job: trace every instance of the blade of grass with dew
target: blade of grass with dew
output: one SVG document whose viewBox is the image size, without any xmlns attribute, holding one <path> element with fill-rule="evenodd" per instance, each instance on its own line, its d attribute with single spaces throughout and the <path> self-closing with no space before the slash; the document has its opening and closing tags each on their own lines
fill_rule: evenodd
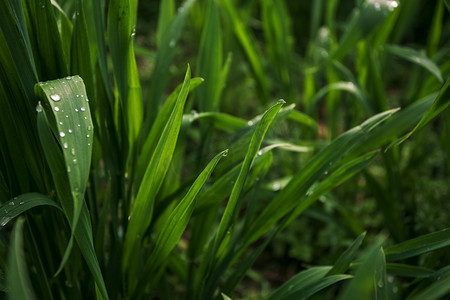
<svg viewBox="0 0 450 300">
<path fill-rule="evenodd" d="M 38 84 L 35 87 L 37 98 L 42 100 L 46 110 L 52 116 L 51 119 L 55 120 L 54 127 L 57 135 L 60 147 L 62 148 L 73 200 L 74 213 L 73 218 L 73 232 L 75 231 L 80 213 L 88 180 L 92 154 L 93 130 L 89 104 L 84 85 L 82 79 L 78 76 L 74 76 Z"/>
<path fill-rule="evenodd" d="M 190 72 L 190 67 L 188 66 L 183 85 L 178 96 L 175 106 L 167 122 L 155 149 L 139 188 L 133 208 L 131 212 L 130 219 L 125 237 L 124 252 L 122 263 L 122 267 L 123 273 L 131 267 L 136 267 L 137 262 L 134 258 L 138 252 L 144 234 L 151 222 L 152 218 L 155 197 L 161 186 L 171 161 L 175 148 L 182 121 L 183 110 L 189 90 L 191 73 Z M 136 273 L 130 272 L 131 281 L 137 281 Z"/>
<path fill-rule="evenodd" d="M 153 251 L 149 258 L 145 264 L 142 278 L 146 278 L 142 282 L 147 283 L 152 274 L 167 258 L 170 253 L 176 245 L 184 232 L 189 221 L 195 206 L 197 194 L 198 194 L 220 159 L 227 154 L 228 150 L 225 150 L 214 157 L 197 178 L 187 193 L 174 209 L 162 227 L 162 230 L 158 234 Z"/>
<path fill-rule="evenodd" d="M 69 64 L 68 57 L 64 55 L 61 41 L 53 6 L 50 0 L 37 1 L 25 0 L 27 11 L 26 15 L 28 24 L 28 31 L 34 54 L 35 57 L 39 57 L 41 59 L 35 61 L 37 71 L 39 78 L 41 81 L 54 79 L 63 77 L 68 75 L 68 66 Z"/>
<path fill-rule="evenodd" d="M 390 299 L 388 295 L 388 285 L 386 269 L 386 258 L 382 246 L 377 253 L 376 262 L 376 267 L 374 276 L 375 294 L 375 299 L 378 300 L 385 300 Z"/>
<path fill-rule="evenodd" d="M 48 197 L 44 195 L 37 193 L 26 193 L 13 198 L 8 202 L 3 204 L 0 208 L 0 230 L 9 222 L 16 217 L 29 210 L 35 207 L 44 205 L 56 207 L 56 208 L 60 209 L 59 205 L 58 205 L 52 200 Z"/>
<path fill-rule="evenodd" d="M 35 86 L 38 99 L 41 99 L 46 107 L 49 117 L 40 103 L 36 109 L 38 113 L 38 132 L 47 162 L 49 165 L 59 200 L 72 229 L 72 236 L 60 266 L 60 271 L 67 260 L 71 250 L 74 234 L 81 251 L 92 274 L 102 293 L 104 299 L 109 299 L 97 259 L 93 245 L 92 230 L 87 209 L 84 200 L 84 195 L 90 167 L 92 136 L 93 131 L 87 99 L 84 95 L 85 91 L 81 78 L 74 76 L 69 79 L 61 79 L 39 84 Z"/>
<path fill-rule="evenodd" d="M 267 102 L 269 95 L 269 88 L 266 75 L 265 75 L 262 62 L 260 58 L 261 56 L 256 49 L 254 40 L 238 15 L 237 11 L 232 1 L 221 1 L 228 13 L 232 21 L 234 33 L 242 48 L 249 62 L 255 77 L 257 83 L 259 88 L 258 89 L 259 95 L 263 103 Z"/>
<path fill-rule="evenodd" d="M 8 258 L 8 268 L 9 272 L 8 276 L 9 298 L 13 300 L 26 299 L 36 299 L 26 267 L 24 256 L 25 257 L 23 245 L 23 227 L 25 220 L 21 218 L 15 224 L 11 239 L 11 243 Z"/>
<path fill-rule="evenodd" d="M 147 103 L 146 112 L 147 117 L 144 122 L 142 130 L 145 133 L 149 132 L 153 122 L 158 114 L 161 99 L 169 81 L 170 72 L 167 72 L 170 66 L 174 56 L 177 43 L 179 39 L 187 16 L 193 3 L 196 2 L 193 0 L 186 0 L 178 10 L 177 14 L 165 31 L 157 52 L 157 56 L 153 72 L 151 76 L 151 81 L 150 90 Z"/>
<path fill-rule="evenodd" d="M 158 113 L 149 133 L 145 140 L 140 154 L 138 159 L 137 174 L 137 179 L 136 184 L 139 185 L 143 177 L 149 162 L 151 158 L 160 136 L 164 129 L 168 119 L 175 105 L 182 86 L 180 83 L 170 95 Z M 190 79 L 189 92 L 190 92 L 200 85 L 204 80 L 198 77 Z"/>
<path fill-rule="evenodd" d="M 339 60 L 361 40 L 365 38 L 371 34 L 375 28 L 383 22 L 389 14 L 391 14 L 397 7 L 399 5 L 397 1 L 393 0 L 375 0 L 373 1 L 364 1 L 359 9 L 355 10 L 351 20 L 350 21 L 345 33 L 339 42 L 339 46 L 330 55 L 328 59 L 329 62 L 336 59 Z"/>
<path fill-rule="evenodd" d="M 319 178 L 326 172 L 341 158 L 352 149 L 352 145 L 366 135 L 370 135 L 371 131 L 395 113 L 398 109 L 394 109 L 376 115 L 367 120 L 359 126 L 347 131 L 333 141 L 305 165 L 294 177 L 289 183 L 265 208 L 259 215 L 243 238 L 244 243 L 243 248 L 245 248 L 262 235 L 272 226 L 298 205 L 298 201 Z"/>
<path fill-rule="evenodd" d="M 386 51 L 392 54 L 414 63 L 426 69 L 432 74 L 442 83 L 444 82 L 441 72 L 438 66 L 424 54 L 411 48 L 394 45 L 385 45 L 384 47 Z"/>
<path fill-rule="evenodd" d="M 440 231 L 438 231 L 425 235 L 420 236 L 406 241 L 399 244 L 388 247 L 385 250 L 386 257 L 387 261 L 393 261 L 402 260 L 407 258 L 416 256 L 449 246 L 450 244 L 450 228 L 447 228 Z"/>
<path fill-rule="evenodd" d="M 201 112 L 217 111 L 219 107 L 220 91 L 219 87 L 222 80 L 221 77 L 222 62 L 223 64 L 222 35 L 218 8 L 215 0 L 209 0 L 207 3 L 207 9 L 201 37 L 197 65 L 197 71 L 199 76 L 207 79 L 205 83 L 196 90 L 195 97 Z"/>
</svg>

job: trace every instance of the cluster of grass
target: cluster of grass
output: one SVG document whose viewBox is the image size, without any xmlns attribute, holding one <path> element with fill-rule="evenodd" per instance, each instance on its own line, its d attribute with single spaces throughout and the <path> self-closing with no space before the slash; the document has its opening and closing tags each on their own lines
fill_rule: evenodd
<svg viewBox="0 0 450 300">
<path fill-rule="evenodd" d="M 246 297 L 269 299 L 438 299 L 450 293 L 450 223 L 447 217 L 450 167 L 450 93 L 450 3 L 446 1 L 395 0 L 330 1 L 236 0 L 175 1 L 99 0 L 5 0 L 0 2 L 0 291 L 12 299 L 224 299 Z M 279 283 L 269 279 L 268 268 L 284 279 Z M 251 279 L 264 286 L 254 295 Z"/>
</svg>

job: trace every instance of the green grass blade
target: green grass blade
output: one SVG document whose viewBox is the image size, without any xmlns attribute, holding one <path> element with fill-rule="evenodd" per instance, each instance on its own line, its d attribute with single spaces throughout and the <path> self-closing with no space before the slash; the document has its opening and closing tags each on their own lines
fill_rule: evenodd
<svg viewBox="0 0 450 300">
<path fill-rule="evenodd" d="M 344 34 L 339 43 L 339 47 L 330 54 L 329 61 L 336 59 L 339 59 L 356 45 L 360 40 L 368 37 L 378 25 L 380 25 L 385 18 L 394 11 L 399 4 L 397 1 L 383 0 L 377 0 L 373 1 L 365 1 L 359 9 L 355 10 L 354 14 Z"/>
<path fill-rule="evenodd" d="M 450 245 L 450 228 L 448 228 L 443 230 L 420 236 L 390 247 L 385 249 L 386 257 L 387 261 L 395 261 L 404 259 L 416 256 L 436 250 Z"/>
<path fill-rule="evenodd" d="M 198 75 L 206 79 L 205 83 L 197 89 L 195 96 L 201 112 L 216 111 L 219 109 L 220 87 L 222 79 L 221 76 L 222 63 L 223 59 L 222 48 L 222 34 L 220 24 L 220 20 L 216 0 L 209 0 L 205 19 L 206 18 L 202 33 L 198 57 L 197 68 Z"/>
<path fill-rule="evenodd" d="M 422 281 L 409 295 L 406 299 L 408 300 L 427 299 L 441 299 L 450 292 L 450 267 L 447 266 L 435 272 L 428 278 Z"/>
<path fill-rule="evenodd" d="M 423 127 L 444 110 L 450 105 L 450 78 L 448 78 L 446 82 L 441 89 L 438 95 L 433 103 L 431 107 L 422 118 L 416 126 L 403 140 L 407 139 L 409 137 L 416 131 Z"/>
<path fill-rule="evenodd" d="M 228 150 L 225 150 L 214 157 L 197 178 L 181 201 L 173 210 L 158 234 L 154 249 L 144 268 L 144 273 L 149 275 L 155 271 L 158 267 L 165 262 L 170 253 L 176 245 L 185 230 L 193 211 L 196 203 L 196 197 L 215 167 L 222 157 L 227 154 Z M 147 276 L 144 276 L 146 282 L 148 281 Z"/>
<path fill-rule="evenodd" d="M 386 265 L 387 273 L 391 275 L 399 276 L 404 277 L 424 278 L 431 276 L 434 272 L 433 270 L 425 267 L 416 266 L 404 264 L 392 263 L 387 263 Z"/>
<path fill-rule="evenodd" d="M 76 4 L 77 5 L 73 30 L 70 55 L 70 70 L 71 74 L 80 76 L 83 80 L 86 87 L 87 94 L 94 99 L 95 93 L 93 71 L 91 63 L 91 54 L 87 28 L 84 10 L 80 0 L 78 0 Z"/>
<path fill-rule="evenodd" d="M 127 97 L 127 60 L 129 48 L 129 42 L 132 32 L 130 21 L 130 7 L 129 0 L 120 1 L 118 0 L 109 1 L 107 30 L 109 45 L 114 72 L 115 81 L 119 93 L 121 110 L 125 112 Z"/>
<path fill-rule="evenodd" d="M 181 32 L 190 9 L 194 0 L 186 0 L 178 11 L 178 13 L 172 21 L 163 35 L 162 41 L 159 47 L 155 64 L 151 79 L 152 79 L 150 89 L 148 102 L 147 100 L 146 115 L 148 116 L 144 122 L 143 129 L 144 133 L 149 132 L 152 124 L 157 116 L 161 100 L 161 99 L 169 81 L 169 74 L 167 71 L 170 66 L 174 56 L 177 43 L 181 35 Z"/>
<path fill-rule="evenodd" d="M 18 196 L 12 199 L 8 202 L 3 204 L 0 208 L 0 230 L 10 221 L 21 214 L 37 206 L 46 205 L 55 207 L 59 209 L 61 208 L 52 200 L 48 197 L 44 195 L 37 193 L 27 193 Z"/>
<path fill-rule="evenodd" d="M 255 47 L 254 38 L 251 37 L 250 32 L 246 28 L 242 21 L 239 17 L 236 9 L 232 1 L 221 1 L 228 13 L 232 21 L 234 33 L 242 48 L 249 62 L 255 77 L 257 83 L 259 88 L 258 89 L 261 99 L 263 103 L 267 102 L 269 90 L 269 88 L 266 75 L 265 76 L 263 65 L 259 55 Z"/>
<path fill-rule="evenodd" d="M 289 296 L 292 291 L 296 291 L 301 290 L 325 277 L 327 273 L 331 270 L 331 267 L 313 267 L 301 272 L 291 278 L 280 287 L 273 292 L 268 299 L 269 300 L 284 299 Z"/>
<path fill-rule="evenodd" d="M 20 300 L 24 299 L 29 300 L 36 299 L 28 274 L 25 263 L 25 255 L 23 245 L 23 227 L 25 220 L 21 218 L 15 224 L 11 240 L 8 258 L 8 268 L 9 272 L 8 277 L 9 295 L 9 299 L 14 300 Z"/>
<path fill-rule="evenodd" d="M 63 153 L 73 199 L 73 206 L 74 210 L 73 219 L 73 232 L 75 230 L 84 200 L 84 195 L 89 175 L 92 154 L 93 130 L 89 104 L 84 85 L 82 79 L 78 76 L 74 76 L 38 84 L 35 89 L 37 98 L 41 100 L 44 105 L 46 111 L 54 122 L 51 126 L 53 127 Z M 69 199 L 65 199 L 61 201 L 72 201 Z"/>
<path fill-rule="evenodd" d="M 358 268 L 354 277 L 350 282 L 340 294 L 338 300 L 351 299 L 372 299 L 374 294 L 375 288 L 375 284 L 374 280 L 376 272 L 378 265 L 378 258 L 381 248 L 380 244 L 374 244 L 367 252 L 361 264 Z"/>
<path fill-rule="evenodd" d="M 310 285 L 303 288 L 304 289 L 294 291 L 285 297 L 280 299 L 286 300 L 307 299 L 315 294 L 320 291 L 328 287 L 341 281 L 353 278 L 353 275 L 337 274 L 339 275 L 331 275 L 320 279 L 316 282 Z"/>
<path fill-rule="evenodd" d="M 174 108 L 168 120 L 153 154 L 142 181 L 137 194 L 134 206 L 131 213 L 130 219 L 125 238 L 124 253 L 122 264 L 122 270 L 127 270 L 131 261 L 137 262 L 134 258 L 139 249 L 142 238 L 144 233 L 150 224 L 152 217 L 155 197 L 162 184 L 172 159 L 181 125 L 184 106 L 186 101 L 189 89 L 191 75 L 189 65 L 188 67 L 184 82 L 179 94 Z"/>
<path fill-rule="evenodd" d="M 37 72 L 40 81 L 50 80 L 63 77 L 68 75 L 68 67 L 69 63 L 68 58 L 64 53 L 55 15 L 53 6 L 50 0 L 37 1 L 25 0 L 27 10 L 29 34 L 35 57 L 39 57 L 39 60 L 35 60 Z"/>
<path fill-rule="evenodd" d="M 139 185 L 144 175 L 146 169 L 149 163 L 155 148 L 158 142 L 158 139 L 163 131 L 177 100 L 179 94 L 183 84 L 181 84 L 175 88 L 175 89 L 170 95 L 160 110 L 151 128 L 150 132 L 146 138 L 142 147 L 140 155 L 138 159 L 137 172 L 137 180 L 136 184 Z M 201 78 L 196 77 L 191 79 L 189 87 L 189 93 L 193 90 L 205 80 Z"/>
<path fill-rule="evenodd" d="M 195 112 L 192 114 L 185 115 L 185 118 L 189 119 L 190 122 L 197 121 L 202 122 L 211 126 L 215 128 L 219 129 L 228 133 L 235 133 L 247 125 L 247 121 L 243 119 L 225 113 L 215 112 L 195 113 Z"/>
<path fill-rule="evenodd" d="M 337 274 L 341 274 L 346 272 L 350 265 L 354 260 L 357 253 L 366 235 L 366 232 L 364 232 L 358 236 L 353 242 L 351 246 L 341 255 L 333 266 L 331 270 L 326 274 L 327 276 Z"/>
<path fill-rule="evenodd" d="M 441 72 L 438 66 L 424 54 L 420 52 L 410 48 L 393 45 L 385 45 L 385 49 L 390 53 L 397 56 L 414 63 L 426 69 L 432 74 L 442 83 L 444 82 Z"/>
<path fill-rule="evenodd" d="M 238 176 L 232 190 L 231 195 L 219 225 L 215 239 L 216 247 L 219 246 L 230 226 L 235 215 L 235 211 L 238 206 L 238 203 L 243 187 L 251 166 L 256 157 L 263 139 L 268 129 L 276 115 L 286 101 L 280 100 L 277 104 L 273 106 L 264 114 L 257 127 L 253 135 L 246 155 Z"/>
<path fill-rule="evenodd" d="M 169 26 L 170 22 L 173 20 L 175 13 L 175 1 L 173 0 L 162 0 L 160 4 L 158 17 L 157 34 L 156 32 L 157 44 L 159 46 L 161 46 L 163 36 Z"/>
</svg>

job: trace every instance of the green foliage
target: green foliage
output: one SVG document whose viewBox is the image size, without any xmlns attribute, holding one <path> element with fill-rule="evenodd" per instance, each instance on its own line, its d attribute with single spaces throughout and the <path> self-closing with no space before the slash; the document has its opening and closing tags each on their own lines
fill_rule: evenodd
<svg viewBox="0 0 450 300">
<path fill-rule="evenodd" d="M 0 291 L 10 299 L 354 299 L 438 299 L 450 294 L 448 198 L 450 167 L 449 61 L 450 55 L 448 1 L 425 2 L 384 0 L 346 1 L 225 0 L 183 1 L 96 0 L 18 1 L 0 1 L 0 238 Z"/>
</svg>

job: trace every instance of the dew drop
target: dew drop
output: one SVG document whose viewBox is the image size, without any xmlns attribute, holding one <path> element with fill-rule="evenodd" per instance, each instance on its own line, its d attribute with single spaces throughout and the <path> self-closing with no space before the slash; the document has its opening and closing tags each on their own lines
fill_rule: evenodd
<svg viewBox="0 0 450 300">
<path fill-rule="evenodd" d="M 91 125 L 88 125 L 87 130 L 90 131 L 92 129 Z"/>
<path fill-rule="evenodd" d="M 254 122 L 253 124 L 253 121 L 248 121 L 247 125 L 248 123 L 248 126 L 253 126 Z"/>
<path fill-rule="evenodd" d="M 87 117 L 85 115 L 84 119 L 87 120 Z"/>
<path fill-rule="evenodd" d="M 67 131 L 70 133 L 72 133 L 72 130 L 70 129 Z"/>
<path fill-rule="evenodd" d="M 75 112 L 78 112 L 79 111 L 76 107 L 75 110 Z"/>
<path fill-rule="evenodd" d="M 91 146 L 90 142 L 89 144 L 88 142 L 88 146 Z"/>
<path fill-rule="evenodd" d="M 10 217 L 6 217 L 2 218 L 1 226 L 5 226 L 11 219 Z"/>
<path fill-rule="evenodd" d="M 133 28 L 131 34 L 131 35 L 133 38 L 136 34 L 136 30 L 137 29 Z"/>
<path fill-rule="evenodd" d="M 81 127 L 81 125 L 79 124 L 76 125 L 79 127 Z"/>
<path fill-rule="evenodd" d="M 74 155 L 75 155 L 75 149 L 73 147 L 71 150 L 71 154 Z"/>
<path fill-rule="evenodd" d="M 226 157 L 228 154 L 229 150 L 227 149 L 226 149 L 223 154 L 223 157 Z"/>
<path fill-rule="evenodd" d="M 279 99 L 277 102 L 277 104 L 284 104 L 287 102 L 283 99 Z"/>
<path fill-rule="evenodd" d="M 72 78 L 71 76 L 68 76 L 64 79 L 69 80 L 73 79 Z"/>
<path fill-rule="evenodd" d="M 383 280 L 380 279 L 377 284 L 378 286 L 378 287 L 382 288 L 384 285 L 384 284 Z"/>
<path fill-rule="evenodd" d="M 273 190 L 276 191 L 280 190 L 281 187 L 279 183 L 274 183 L 273 186 Z"/>
<path fill-rule="evenodd" d="M 66 141 L 63 145 L 63 146 L 66 150 L 68 148 L 68 144 Z"/>
<path fill-rule="evenodd" d="M 67 115 L 64 116 L 67 118 L 69 118 L 69 116 Z"/>
<path fill-rule="evenodd" d="M 169 47 L 173 48 L 175 45 L 175 40 L 172 39 L 169 44 Z"/>
<path fill-rule="evenodd" d="M 54 110 L 58 112 L 59 110 L 60 112 L 60 109 L 57 105 L 56 107 L 55 105 Z"/>
<path fill-rule="evenodd" d="M 43 106 L 39 105 L 37 106 L 36 107 L 36 111 L 39 113 L 43 111 L 42 107 Z"/>
<path fill-rule="evenodd" d="M 86 110 L 85 107 L 81 107 L 80 109 L 81 111 L 85 111 Z"/>
<path fill-rule="evenodd" d="M 14 206 L 15 205 L 14 202 L 10 201 L 12 202 L 9 202 L 9 204 L 10 206 Z"/>
<path fill-rule="evenodd" d="M 90 136 L 91 135 L 87 134 L 86 137 L 89 138 Z"/>
<path fill-rule="evenodd" d="M 67 168 L 67 172 L 70 173 L 71 171 L 71 169 L 69 165 Z"/>
<path fill-rule="evenodd" d="M 77 160 L 75 159 L 73 159 L 73 163 L 76 164 L 77 162 Z"/>
<path fill-rule="evenodd" d="M 60 101 L 60 96 L 57 94 L 53 94 L 50 96 L 53 101 Z"/>
<path fill-rule="evenodd" d="M 63 125 L 63 122 L 61 121 L 60 120 L 59 125 Z"/>
<path fill-rule="evenodd" d="M 59 132 L 60 137 L 64 137 L 65 135 L 65 133 L 61 131 L 60 134 Z"/>
<path fill-rule="evenodd" d="M 258 150 L 258 154 L 260 157 L 263 153 L 263 151 L 261 149 L 259 152 Z"/>
<path fill-rule="evenodd" d="M 79 94 L 77 94 L 76 97 L 79 97 Z"/>
<path fill-rule="evenodd" d="M 24 201 L 22 201 L 18 204 L 21 205 L 25 204 L 24 203 Z"/>
</svg>

